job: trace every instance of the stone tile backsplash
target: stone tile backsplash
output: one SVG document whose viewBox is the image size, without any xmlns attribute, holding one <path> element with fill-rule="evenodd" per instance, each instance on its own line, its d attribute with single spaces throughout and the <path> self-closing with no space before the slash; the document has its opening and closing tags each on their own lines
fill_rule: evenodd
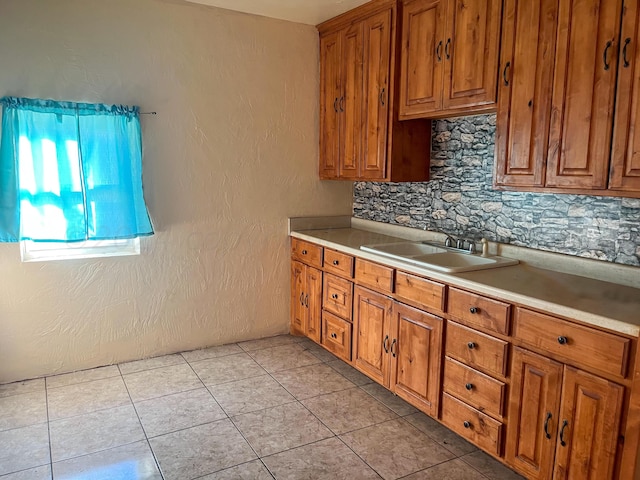
<svg viewBox="0 0 640 480">
<path fill-rule="evenodd" d="M 450 235 L 479 240 L 482 236 L 493 241 L 637 266 L 640 266 L 640 199 L 495 191 L 492 187 L 496 115 L 479 115 L 433 122 L 431 181 L 422 183 L 394 183 L 356 182 L 354 188 L 353 215 L 358 218 L 443 232 Z"/>
</svg>

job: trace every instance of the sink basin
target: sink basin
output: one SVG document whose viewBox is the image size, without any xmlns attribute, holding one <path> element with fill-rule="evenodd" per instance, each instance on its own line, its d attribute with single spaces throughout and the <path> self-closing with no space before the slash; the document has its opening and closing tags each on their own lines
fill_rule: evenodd
<svg viewBox="0 0 640 480">
<path fill-rule="evenodd" d="M 418 242 L 400 242 L 378 245 L 361 245 L 361 250 L 385 256 L 426 268 L 448 273 L 458 273 L 503 267 L 517 264 L 519 260 L 496 256 L 484 257 L 470 253 L 450 251 L 446 248 Z"/>
</svg>

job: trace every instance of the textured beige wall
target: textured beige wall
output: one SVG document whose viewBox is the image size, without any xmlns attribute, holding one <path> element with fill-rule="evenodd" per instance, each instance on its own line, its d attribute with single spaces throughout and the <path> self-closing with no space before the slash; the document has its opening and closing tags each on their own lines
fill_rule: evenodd
<svg viewBox="0 0 640 480">
<path fill-rule="evenodd" d="M 0 95 L 7 95 L 140 105 L 143 111 L 157 110 L 158 115 L 142 117 L 144 141 L 144 189 L 157 234 L 142 241 L 143 254 L 137 257 L 21 264 L 17 244 L 0 244 L 0 383 L 146 357 L 166 353 L 286 332 L 288 328 L 289 261 L 286 220 L 288 216 L 351 213 L 352 184 L 317 180 L 318 106 L 318 40 L 315 28 L 191 4 L 158 0 L 0 0 Z"/>
</svg>

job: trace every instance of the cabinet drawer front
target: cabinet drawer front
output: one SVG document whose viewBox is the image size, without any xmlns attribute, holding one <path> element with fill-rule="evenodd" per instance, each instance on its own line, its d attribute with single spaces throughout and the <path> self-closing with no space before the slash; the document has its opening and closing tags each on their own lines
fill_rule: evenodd
<svg viewBox="0 0 640 480">
<path fill-rule="evenodd" d="M 323 251 L 323 247 L 299 239 L 293 238 L 292 241 L 292 247 L 291 254 L 293 259 L 298 260 L 306 264 L 318 268 L 322 268 Z"/>
<path fill-rule="evenodd" d="M 351 361 L 351 324 L 327 312 L 323 312 L 322 319 L 322 335 L 321 344 L 330 351 L 339 357 L 347 361 Z"/>
<path fill-rule="evenodd" d="M 506 376 L 507 370 L 507 355 L 508 343 L 502 340 L 495 338 L 472 329 L 449 321 L 447 325 L 446 342 L 446 355 L 466 364 L 472 366 L 492 375 Z"/>
<path fill-rule="evenodd" d="M 629 339 L 576 324 L 547 315 L 521 308 L 517 308 L 515 313 L 513 335 L 529 347 L 546 355 L 555 355 L 577 366 L 589 367 L 624 378 L 627 372 L 629 352 L 631 343 Z"/>
<path fill-rule="evenodd" d="M 350 279 L 353 278 L 354 264 L 354 259 L 352 256 L 330 249 L 325 249 L 324 254 L 324 270 L 339 276 Z"/>
<path fill-rule="evenodd" d="M 325 272 L 323 286 L 323 306 L 324 310 L 328 311 L 345 319 L 350 321 L 352 317 L 353 297 L 353 284 L 349 281 Z"/>
<path fill-rule="evenodd" d="M 506 303 L 495 300 L 476 294 L 456 289 L 457 288 L 449 288 L 449 292 L 447 304 L 447 312 L 462 322 L 471 326 L 476 326 L 489 329 L 507 335 L 509 328 L 510 305 Z"/>
<path fill-rule="evenodd" d="M 464 365 L 450 358 L 446 358 L 444 372 L 444 390 L 450 394 L 478 409 L 490 415 L 501 417 L 504 413 L 505 383 L 497 380 L 478 371 Z"/>
<path fill-rule="evenodd" d="M 377 291 L 387 293 L 393 293 L 393 285 L 394 269 L 358 258 L 356 261 L 356 266 L 355 279 L 358 284 L 369 287 Z"/>
<path fill-rule="evenodd" d="M 485 450 L 499 456 L 501 452 L 501 440 L 503 425 L 499 422 L 449 395 L 444 392 L 442 400 L 442 421 L 444 425 L 476 445 Z"/>
<path fill-rule="evenodd" d="M 417 303 L 422 307 L 440 312 L 444 311 L 445 286 L 439 283 L 400 271 L 396 271 L 395 292 L 398 298 Z"/>
</svg>

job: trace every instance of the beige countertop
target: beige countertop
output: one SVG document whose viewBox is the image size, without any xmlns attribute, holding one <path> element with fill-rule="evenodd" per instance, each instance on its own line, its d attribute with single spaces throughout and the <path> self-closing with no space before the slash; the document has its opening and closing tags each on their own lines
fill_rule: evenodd
<svg viewBox="0 0 640 480">
<path fill-rule="evenodd" d="M 456 286 L 567 318 L 632 336 L 640 335 L 640 289 L 612 282 L 534 266 L 522 260 L 518 265 L 465 273 L 449 274 L 434 271 L 360 250 L 361 245 L 381 244 L 407 240 L 407 235 L 397 236 L 361 228 L 353 228 L 344 221 L 336 224 L 339 228 L 323 228 L 326 224 L 312 230 L 306 223 L 291 223 L 291 236 L 312 242 L 320 245 L 418 274 Z"/>
</svg>

